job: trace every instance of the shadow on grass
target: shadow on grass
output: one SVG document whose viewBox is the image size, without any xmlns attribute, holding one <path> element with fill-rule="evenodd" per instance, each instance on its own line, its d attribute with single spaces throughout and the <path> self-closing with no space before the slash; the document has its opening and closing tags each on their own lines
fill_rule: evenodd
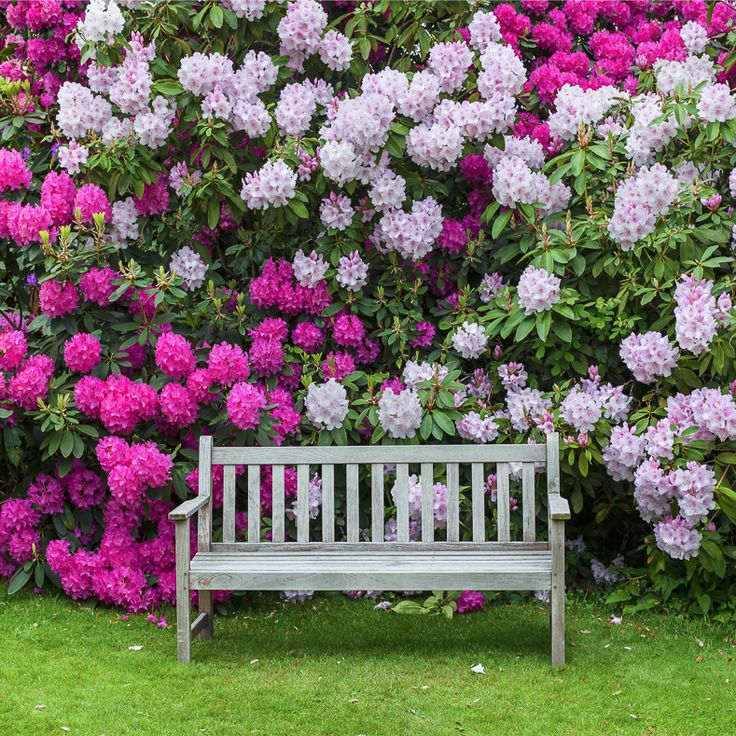
<svg viewBox="0 0 736 736">
<path fill-rule="evenodd" d="M 491 607 L 482 613 L 447 620 L 439 616 L 403 615 L 377 612 L 366 606 L 363 618 L 346 617 L 343 605 L 338 605 L 325 612 L 307 609 L 299 616 L 278 610 L 266 618 L 259 616 L 220 617 L 215 619 L 215 640 L 194 643 L 194 658 L 201 661 L 255 656 L 271 658 L 296 657 L 333 658 L 361 656 L 373 659 L 394 658 L 403 652 L 414 657 L 431 658 L 488 653 L 504 657 L 520 655 L 526 657 L 548 661 L 550 645 L 548 611 L 515 606 Z"/>
</svg>

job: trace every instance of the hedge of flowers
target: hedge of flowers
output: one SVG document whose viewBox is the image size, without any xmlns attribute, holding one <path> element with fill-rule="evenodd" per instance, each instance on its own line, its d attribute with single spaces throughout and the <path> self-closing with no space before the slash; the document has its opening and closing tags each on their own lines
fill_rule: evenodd
<svg viewBox="0 0 736 736">
<path fill-rule="evenodd" d="M 197 490 L 197 437 L 212 433 L 217 444 L 534 443 L 553 430 L 562 433 L 563 492 L 571 499 L 570 570 L 580 581 L 619 586 L 611 599 L 642 607 L 677 601 L 685 608 L 727 615 L 734 609 L 736 418 L 733 244 L 736 239 L 735 11 L 727 3 L 696 0 L 522 0 L 518 3 L 211 0 L 201 3 L 135 0 L 18 0 L 5 6 L 0 75 L 0 419 L 3 434 L 0 521 L 0 570 L 12 589 L 51 582 L 71 596 L 143 611 L 174 599 L 172 505 Z M 435 526 L 446 523 L 446 489 L 438 476 L 434 488 Z M 420 478 L 412 477 L 412 535 L 420 534 Z M 310 485 L 310 517 L 320 513 L 321 481 L 316 475 Z M 271 514 L 269 469 L 262 478 L 263 515 Z M 286 491 L 292 511 L 297 475 L 287 468 Z M 471 611 L 483 597 L 467 593 L 460 608 Z M 214 475 L 215 504 L 222 504 L 222 477 Z M 235 528 L 242 537 L 248 520 L 239 510 Z M 488 476 L 489 504 L 495 504 L 495 477 Z M 388 518 L 385 539 L 395 538 L 395 519 Z"/>
</svg>

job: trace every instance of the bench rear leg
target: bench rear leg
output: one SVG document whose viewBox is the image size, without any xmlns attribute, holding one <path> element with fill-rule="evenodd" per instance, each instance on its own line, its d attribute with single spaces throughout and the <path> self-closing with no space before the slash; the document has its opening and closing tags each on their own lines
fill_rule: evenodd
<svg viewBox="0 0 736 736">
<path fill-rule="evenodd" d="M 212 640 L 214 635 L 213 618 L 213 612 L 212 591 L 208 590 L 198 590 L 198 610 L 200 614 L 204 613 L 208 615 L 205 623 L 201 630 L 200 635 L 201 640 Z"/>
</svg>

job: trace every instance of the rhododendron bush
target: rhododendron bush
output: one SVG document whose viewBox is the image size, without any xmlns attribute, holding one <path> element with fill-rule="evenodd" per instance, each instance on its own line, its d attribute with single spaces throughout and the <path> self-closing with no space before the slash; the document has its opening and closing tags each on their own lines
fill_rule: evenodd
<svg viewBox="0 0 736 736">
<path fill-rule="evenodd" d="M 174 598 L 172 506 L 197 490 L 197 438 L 212 433 L 217 444 L 532 443 L 560 431 L 564 490 L 575 510 L 568 543 L 571 580 L 619 586 L 612 599 L 647 606 L 674 599 L 694 611 L 733 608 L 736 441 L 732 233 L 736 222 L 736 95 L 732 88 L 736 15 L 726 2 L 527 0 L 511 4 L 230 0 L 203 2 L 20 0 L 5 5 L 0 80 L 0 240 L 4 278 L 0 293 L 0 415 L 3 433 L 0 572 L 14 589 L 51 580 L 72 596 L 143 611 Z M 446 526 L 446 488 L 439 476 L 432 480 L 437 535 Z M 421 534 L 421 478 L 411 476 L 412 536 Z M 287 517 L 293 518 L 297 473 L 286 468 Z M 310 517 L 320 515 L 321 479 L 310 481 Z M 263 515 L 271 514 L 270 469 L 262 477 Z M 222 477 L 215 468 L 214 505 L 222 504 Z M 496 476 L 487 477 L 488 504 L 495 504 Z M 396 521 L 389 512 L 384 538 L 395 539 Z M 238 510 L 235 529 L 242 539 L 248 518 Z M 483 597 L 466 594 L 468 611 Z"/>
</svg>

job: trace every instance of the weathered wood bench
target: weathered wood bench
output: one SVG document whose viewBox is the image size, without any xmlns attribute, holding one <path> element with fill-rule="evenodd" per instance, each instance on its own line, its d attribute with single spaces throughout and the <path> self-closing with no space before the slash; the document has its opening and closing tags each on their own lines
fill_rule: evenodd
<svg viewBox="0 0 736 736">
<path fill-rule="evenodd" d="M 190 662 L 192 637 L 213 638 L 212 590 L 461 590 L 549 590 L 552 660 L 554 666 L 564 665 L 564 521 L 570 518 L 569 505 L 559 492 L 559 443 L 557 434 L 549 434 L 546 445 L 463 445 L 314 447 L 213 447 L 212 437 L 201 437 L 199 449 L 199 494 L 169 513 L 176 524 L 177 628 L 179 662 Z M 521 463 L 522 541 L 511 541 L 509 498 L 509 463 Z M 296 542 L 285 542 L 284 466 L 297 467 Z M 447 533 L 435 534 L 432 497 L 435 465 L 444 465 L 447 490 Z M 384 542 L 385 464 L 395 465 L 397 541 Z M 247 542 L 235 542 L 236 465 L 247 466 Z M 421 541 L 410 542 L 409 479 L 410 465 L 421 472 Z M 548 541 L 537 541 L 535 524 L 540 501 L 535 494 L 535 464 L 546 466 Z M 222 542 L 212 541 L 212 467 L 223 465 Z M 272 466 L 271 540 L 266 542 L 261 522 L 261 466 Z M 310 519 L 308 502 L 310 466 L 321 466 L 322 492 L 321 525 Z M 370 465 L 371 509 L 359 509 L 360 465 Z M 486 467 L 496 465 L 497 503 L 494 507 L 484 489 Z M 190 561 L 190 517 L 198 512 L 198 551 Z M 470 465 L 470 499 L 460 489 L 461 468 Z M 191 623 L 190 590 L 198 590 L 198 616 Z M 370 531 L 370 541 L 361 541 L 361 517 Z M 496 541 L 486 539 L 495 515 Z M 321 541 L 310 541 L 310 520 L 315 534 Z M 336 477 L 335 466 L 346 468 Z"/>
</svg>

